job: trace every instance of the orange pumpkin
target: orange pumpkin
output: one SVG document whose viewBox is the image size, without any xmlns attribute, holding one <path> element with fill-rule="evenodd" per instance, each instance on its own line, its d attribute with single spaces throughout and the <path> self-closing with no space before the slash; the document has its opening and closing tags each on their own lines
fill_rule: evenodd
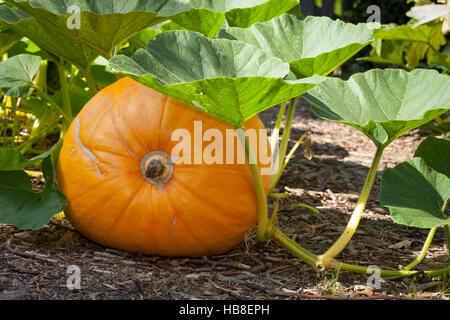
<svg viewBox="0 0 450 320">
<path fill-rule="evenodd" d="M 147 87 L 129 78 L 123 78 L 100 92 L 86 105 L 72 123 L 65 137 L 58 161 L 57 172 L 58 184 L 68 200 L 68 206 L 64 208 L 64 213 L 74 227 L 89 239 L 105 246 L 141 253 L 171 256 L 200 256 L 224 253 L 240 243 L 248 230 L 255 226 L 257 219 L 257 206 L 256 197 L 248 164 L 190 163 L 179 159 L 193 158 L 199 150 L 206 151 L 208 142 L 190 154 L 182 150 L 178 159 L 172 153 L 175 146 L 180 146 L 180 140 L 174 141 L 172 134 L 177 129 L 183 129 L 192 134 L 192 138 L 185 143 L 194 145 L 195 121 L 201 121 L 202 130 L 215 129 L 226 135 L 226 130 L 233 128 L 224 122 Z M 257 116 L 246 122 L 246 129 L 264 129 L 263 124 Z M 263 179 L 267 193 L 271 176 L 264 174 Z M 237 139 L 234 150 L 236 160 L 241 144 Z M 258 157 L 258 166 L 270 169 L 270 163 L 263 166 Z M 253 141 L 252 149 L 257 147 Z"/>
</svg>

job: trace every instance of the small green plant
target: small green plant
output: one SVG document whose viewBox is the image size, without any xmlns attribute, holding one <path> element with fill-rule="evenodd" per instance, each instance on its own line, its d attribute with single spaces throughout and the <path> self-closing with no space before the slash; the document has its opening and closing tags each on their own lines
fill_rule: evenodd
<svg viewBox="0 0 450 320">
<path fill-rule="evenodd" d="M 339 276 L 340 270 L 339 268 L 336 270 L 329 270 L 320 274 L 320 276 L 318 276 L 318 281 L 317 286 L 321 295 L 327 295 L 334 296 L 338 293 L 339 285 Z"/>
</svg>

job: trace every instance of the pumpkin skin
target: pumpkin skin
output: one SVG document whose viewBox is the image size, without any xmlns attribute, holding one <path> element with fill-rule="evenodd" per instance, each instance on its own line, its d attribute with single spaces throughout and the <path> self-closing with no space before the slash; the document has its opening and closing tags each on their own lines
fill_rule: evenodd
<svg viewBox="0 0 450 320">
<path fill-rule="evenodd" d="M 238 245 L 243 239 L 246 232 L 256 225 L 258 212 L 256 197 L 248 164 L 190 164 L 174 162 L 172 176 L 161 188 L 147 181 L 144 177 L 140 168 L 142 160 L 149 152 L 160 151 L 170 155 L 173 148 L 180 141 L 172 141 L 172 132 L 179 128 L 187 129 L 192 135 L 191 145 L 194 146 L 194 121 L 202 121 L 203 133 L 210 128 L 217 129 L 225 135 L 226 129 L 233 129 L 230 125 L 207 114 L 149 88 L 129 78 L 124 78 L 102 90 L 88 102 L 72 123 L 67 133 L 58 159 L 57 181 L 69 204 L 64 209 L 65 215 L 75 228 L 89 239 L 104 246 L 148 254 L 168 256 L 204 256 L 224 253 Z M 246 122 L 245 129 L 265 129 L 257 116 Z M 271 179 L 270 175 L 262 175 L 267 195 Z M 263 165 L 258 157 L 258 166 L 270 169 L 270 163 Z M 241 142 L 235 141 L 235 156 Z M 203 142 L 203 152 L 210 142 Z M 267 143 L 267 154 L 270 154 L 270 147 Z"/>
</svg>

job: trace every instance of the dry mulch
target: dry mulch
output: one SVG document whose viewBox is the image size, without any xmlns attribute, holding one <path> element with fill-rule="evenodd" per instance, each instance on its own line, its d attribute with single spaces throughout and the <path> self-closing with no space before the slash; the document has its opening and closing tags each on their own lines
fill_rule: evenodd
<svg viewBox="0 0 450 320">
<path fill-rule="evenodd" d="M 37 231 L 21 231 L 11 226 L 0 225 L 0 299 L 236 299 L 372 299 L 376 298 L 439 299 L 450 300 L 450 292 L 446 293 L 441 280 L 427 277 L 390 280 L 381 280 L 381 290 L 366 287 L 368 276 L 344 272 L 326 271 L 321 273 L 293 257 L 272 241 L 262 247 L 255 243 L 254 231 L 249 234 L 241 245 L 225 255 L 199 259 L 152 257 L 102 247 L 91 242 L 74 230 L 66 220 L 53 219 L 45 228 Z M 300 102 L 294 121 L 291 145 L 306 131 L 311 132 L 313 159 L 307 160 L 299 150 L 281 179 L 278 192 L 288 192 L 291 196 L 280 203 L 279 224 L 282 230 L 306 248 L 316 253 L 324 252 L 342 232 L 357 200 L 375 148 L 368 139 L 356 129 L 316 118 L 305 103 Z M 351 244 L 339 257 L 341 261 L 392 269 L 408 264 L 418 254 L 428 231 L 393 224 L 388 212 L 377 200 L 382 170 L 411 158 L 420 142 L 431 132 L 421 127 L 402 137 L 386 150 L 364 216 Z M 442 230 L 439 229 L 421 268 L 432 269 L 442 268 L 448 253 Z M 73 271 L 67 268 L 72 265 L 79 266 L 81 273 L 81 290 L 69 290 L 66 285 Z M 273 127 L 278 109 L 273 108 L 260 115 L 267 127 Z M 306 203 L 319 209 L 322 216 L 297 206 L 296 203 Z M 35 179 L 34 188 L 39 188 L 40 181 Z"/>
</svg>

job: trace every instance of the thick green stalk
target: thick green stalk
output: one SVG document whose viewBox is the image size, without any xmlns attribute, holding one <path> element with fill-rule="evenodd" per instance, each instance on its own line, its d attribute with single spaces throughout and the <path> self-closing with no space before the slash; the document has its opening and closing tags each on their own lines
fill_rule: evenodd
<svg viewBox="0 0 450 320">
<path fill-rule="evenodd" d="M 59 119 L 54 122 L 46 127 L 46 128 L 42 130 L 37 134 L 33 136 L 28 140 L 23 143 L 16 148 L 18 150 L 23 153 L 36 142 L 47 136 L 59 123 L 61 119 Z"/>
<path fill-rule="evenodd" d="M 14 148 L 15 148 L 16 143 L 17 129 L 17 106 L 18 100 L 14 99 L 13 98 L 12 105 L 12 115 L 13 119 L 12 134 L 12 143 L 11 147 Z"/>
<path fill-rule="evenodd" d="M 280 242 L 281 245 L 288 251 L 295 256 L 299 258 L 310 265 L 315 266 L 320 261 L 319 257 L 313 254 L 307 250 L 303 248 L 287 236 L 279 229 L 277 228 L 274 233 L 273 237 Z"/>
<path fill-rule="evenodd" d="M 62 95 L 63 109 L 65 114 L 71 119 L 73 118 L 72 108 L 71 106 L 70 95 L 68 87 L 66 74 L 65 65 L 63 60 L 60 60 L 60 63 L 58 63 L 58 70 L 59 74 L 60 84 Z M 61 131 L 63 136 L 65 132 L 66 132 L 69 126 L 71 121 L 65 121 L 62 127 Z"/>
<path fill-rule="evenodd" d="M 434 237 L 437 227 L 431 229 L 424 244 L 420 253 L 418 257 L 407 266 L 403 269 L 406 271 L 412 270 L 415 267 L 424 259 L 431 243 Z"/>
<path fill-rule="evenodd" d="M 446 239 L 447 244 L 447 248 L 450 255 L 450 229 L 449 225 L 444 225 L 444 232 Z M 446 201 L 443 206 L 442 209 L 442 215 L 445 219 L 446 217 L 444 212 L 447 205 L 447 201 Z"/>
<path fill-rule="evenodd" d="M 287 150 L 289 140 L 292 126 L 292 123 L 297 103 L 300 97 L 295 98 L 290 100 L 284 128 L 283 133 L 282 139 L 280 145 L 278 156 L 278 165 L 277 172 L 275 172 L 273 176 L 270 191 L 271 193 L 279 181 L 283 172 L 283 165 Z"/>
<path fill-rule="evenodd" d="M 444 228 L 444 232 L 446 237 L 447 247 L 449 253 L 450 255 L 450 229 L 449 225 L 445 225 Z"/>
<path fill-rule="evenodd" d="M 98 92 L 97 86 L 92 74 L 90 70 L 90 66 L 88 66 L 85 71 L 84 69 L 83 72 L 84 74 L 89 88 L 94 94 Z"/>
<path fill-rule="evenodd" d="M 450 274 L 450 266 L 445 268 L 437 270 L 429 270 L 421 272 L 415 271 L 388 270 L 380 269 L 380 277 L 386 278 L 393 277 L 409 276 L 411 275 L 423 273 L 432 276 L 441 276 Z M 337 262 L 339 261 L 334 261 L 334 268 L 338 268 L 341 270 L 353 272 L 363 274 L 371 274 L 369 267 L 365 267 L 343 263 Z"/>
<path fill-rule="evenodd" d="M 32 88 L 36 89 L 36 90 L 42 98 L 48 102 L 54 110 L 58 111 L 64 118 L 64 119 L 70 123 L 72 121 L 72 117 L 69 117 L 62 108 L 55 103 L 49 96 L 39 89 L 39 87 L 35 86 Z"/>
<path fill-rule="evenodd" d="M 306 137 L 308 133 L 305 133 L 297 142 L 294 146 L 290 151 L 286 157 L 286 158 L 282 166 L 282 171 L 283 173 L 290 160 L 300 145 Z"/>
<path fill-rule="evenodd" d="M 247 137 L 243 128 L 237 129 L 237 133 L 244 148 L 247 161 L 252 175 L 254 187 L 256 195 L 258 207 L 258 222 L 256 236 L 257 236 L 257 240 L 263 242 L 267 240 L 266 233 L 268 222 L 268 215 L 267 200 L 263 182 L 256 158 L 254 156 L 252 151 Z"/>
<path fill-rule="evenodd" d="M 321 257 L 320 255 L 322 265 L 327 266 L 331 261 L 335 257 L 344 249 L 350 241 L 354 234 L 358 226 L 366 205 L 377 171 L 382 155 L 384 148 L 385 147 L 379 146 L 376 152 L 363 187 L 360 196 L 353 213 L 348 223 L 346 228 L 340 237 L 329 250 L 325 252 Z"/>
<path fill-rule="evenodd" d="M 274 239 L 278 240 L 281 245 L 289 252 L 303 261 L 313 266 L 317 267 L 320 263 L 320 257 L 315 255 L 307 250 L 301 247 L 277 228 L 274 233 Z M 374 270 L 369 267 L 354 265 L 340 262 L 336 260 L 332 259 L 327 266 L 323 265 L 323 267 L 331 269 L 346 271 L 363 274 L 372 274 Z M 380 269 L 379 272 L 380 277 L 388 278 L 391 277 L 395 277 L 408 276 L 421 273 L 416 271 L 402 270 L 388 270 Z M 433 270 L 423 271 L 423 273 L 433 276 L 441 276 L 450 274 L 450 266 L 439 270 Z"/>
<path fill-rule="evenodd" d="M 438 56 L 441 61 L 447 70 L 447 72 L 450 72 L 450 63 L 448 61 L 446 56 L 432 45 L 429 43 L 428 43 L 429 45 L 432 49 Z"/>
<path fill-rule="evenodd" d="M 273 156 L 276 156 L 275 152 L 277 151 L 276 149 L 276 145 L 278 141 L 281 124 L 285 112 L 286 106 L 286 101 L 281 104 L 276 123 L 271 136 L 270 141 L 271 150 L 273 154 Z"/>
<path fill-rule="evenodd" d="M 35 83 L 40 89 L 42 91 L 46 93 L 47 93 L 47 79 L 48 61 L 43 59 L 40 65 L 38 76 Z"/>
</svg>

